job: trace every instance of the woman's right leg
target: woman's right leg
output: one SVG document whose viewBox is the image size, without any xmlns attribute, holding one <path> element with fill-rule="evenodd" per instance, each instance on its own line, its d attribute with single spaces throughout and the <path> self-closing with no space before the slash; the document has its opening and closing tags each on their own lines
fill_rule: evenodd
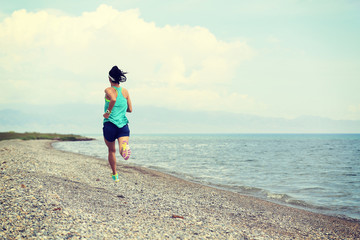
<svg viewBox="0 0 360 240">
<path fill-rule="evenodd" d="M 125 159 L 123 160 L 128 160 L 130 158 L 131 152 L 129 145 L 129 137 L 127 136 L 123 136 L 125 137 L 121 137 L 118 139 L 119 145 L 120 155 Z"/>
</svg>

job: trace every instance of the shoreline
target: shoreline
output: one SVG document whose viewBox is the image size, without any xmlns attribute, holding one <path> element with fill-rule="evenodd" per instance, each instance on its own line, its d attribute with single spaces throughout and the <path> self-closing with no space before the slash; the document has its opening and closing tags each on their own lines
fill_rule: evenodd
<svg viewBox="0 0 360 240">
<path fill-rule="evenodd" d="M 164 173 L 142 167 L 127 165 L 118 160 L 118 164 L 120 183 L 114 183 L 110 176 L 110 168 L 107 162 L 97 158 L 58 150 L 52 147 L 50 140 L 11 140 L 0 142 L 1 183 L 1 215 L 3 231 L 0 236 L 7 238 L 22 236 L 29 238 L 45 237 L 102 239 L 144 238 L 163 239 L 169 238 L 194 239 L 208 238 L 213 239 L 311 239 L 315 238 L 332 239 L 353 239 L 360 238 L 360 221 L 316 213 L 267 201 L 257 198 L 192 182 Z"/>
<path fill-rule="evenodd" d="M 291 188 L 289 189 L 278 191 L 270 186 L 268 189 L 260 187 L 254 186 L 250 183 L 241 182 L 237 182 L 238 186 L 233 183 L 227 184 L 225 182 L 214 179 L 204 179 L 202 175 L 189 171 L 189 169 L 174 169 L 174 167 L 168 167 L 159 165 L 158 159 L 152 159 L 157 163 L 154 163 L 148 159 L 144 162 L 141 158 L 135 159 L 141 155 L 146 158 L 148 154 L 145 152 L 139 152 L 134 154 L 129 162 L 123 162 L 120 156 L 120 162 L 134 166 L 143 167 L 164 173 L 187 181 L 192 182 L 222 190 L 238 193 L 247 196 L 251 196 L 282 205 L 293 207 L 312 212 L 352 220 L 360 220 L 359 212 L 356 208 L 356 204 L 350 205 L 346 203 L 349 197 L 343 198 L 340 204 L 335 205 L 330 202 L 326 205 L 325 205 L 315 197 L 313 198 L 310 193 L 309 197 L 302 198 L 308 194 L 297 195 L 299 192 L 293 192 Z M 64 143 L 64 145 L 58 141 L 52 144 L 54 148 L 60 150 L 83 154 L 89 156 L 101 158 L 103 161 L 107 161 L 107 156 L 106 151 L 102 152 L 101 146 L 104 146 L 103 140 L 103 136 L 95 138 L 95 146 L 91 144 L 93 149 L 96 146 L 96 150 L 89 149 L 89 151 L 86 151 L 85 145 L 80 145 L 68 143 Z M 248 179 L 259 176 L 255 173 L 250 175 Z M 340 201 L 337 197 L 333 198 L 334 202 Z M 193 134 L 186 134 L 183 136 L 189 136 Z M 321 199 L 327 201 L 330 199 Z M 327 193 L 330 194 L 338 194 L 336 193 Z M 290 186 L 287 182 L 286 186 Z M 226 182 L 229 183 L 229 178 Z M 177 159 L 178 162 L 182 162 Z M 165 161 L 167 159 L 161 159 Z"/>
</svg>

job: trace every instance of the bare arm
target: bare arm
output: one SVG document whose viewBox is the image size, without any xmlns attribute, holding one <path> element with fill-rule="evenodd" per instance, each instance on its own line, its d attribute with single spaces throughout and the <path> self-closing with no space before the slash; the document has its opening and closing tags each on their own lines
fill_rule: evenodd
<svg viewBox="0 0 360 240">
<path fill-rule="evenodd" d="M 109 106 L 107 110 L 109 110 L 111 112 L 115 104 L 117 96 L 115 89 L 111 87 L 110 87 L 106 89 L 105 88 L 106 99 L 110 100 Z M 108 117 L 109 119 L 110 113 L 105 113 L 104 112 L 103 117 L 107 119 Z"/>
<path fill-rule="evenodd" d="M 122 90 L 123 97 L 124 96 L 127 101 L 128 109 L 127 107 L 127 112 L 131 113 L 132 111 L 132 105 L 128 90 L 124 88 Z"/>
</svg>

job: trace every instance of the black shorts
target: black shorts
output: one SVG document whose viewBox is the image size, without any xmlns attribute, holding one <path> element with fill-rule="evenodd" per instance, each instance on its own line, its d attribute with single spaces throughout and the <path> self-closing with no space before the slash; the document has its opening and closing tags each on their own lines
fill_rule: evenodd
<svg viewBox="0 0 360 240">
<path fill-rule="evenodd" d="M 103 135 L 105 139 L 109 142 L 113 142 L 117 139 L 121 137 L 131 136 L 130 135 L 130 130 L 127 124 L 121 128 L 118 127 L 114 124 L 110 122 L 105 122 L 103 128 Z"/>
</svg>

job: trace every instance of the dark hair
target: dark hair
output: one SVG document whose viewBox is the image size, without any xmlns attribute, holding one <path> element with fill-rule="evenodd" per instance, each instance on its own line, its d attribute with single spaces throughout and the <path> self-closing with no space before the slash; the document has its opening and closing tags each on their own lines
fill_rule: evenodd
<svg viewBox="0 0 360 240">
<path fill-rule="evenodd" d="M 117 67 L 118 66 L 113 66 L 111 70 L 109 72 L 109 76 L 112 82 L 118 83 L 121 82 L 125 82 L 127 79 L 125 75 L 126 74 L 128 73 L 126 72 L 124 72 Z"/>
</svg>

